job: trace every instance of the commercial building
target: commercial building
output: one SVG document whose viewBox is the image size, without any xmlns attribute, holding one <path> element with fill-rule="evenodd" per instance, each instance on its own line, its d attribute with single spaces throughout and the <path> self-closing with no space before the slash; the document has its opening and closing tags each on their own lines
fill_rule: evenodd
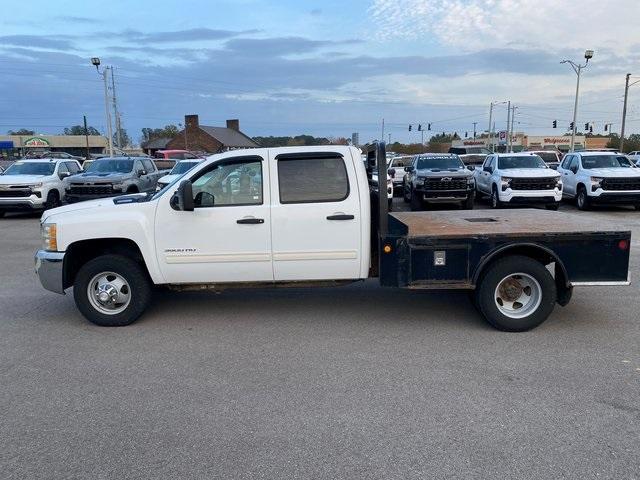
<svg viewBox="0 0 640 480">
<path fill-rule="evenodd" d="M 108 145 L 108 141 L 106 137 L 93 135 L 86 136 L 80 135 L 0 135 L 0 157 L 4 159 L 21 157 L 31 152 L 36 152 L 57 151 L 66 152 L 73 155 L 86 156 L 87 150 L 87 140 L 90 153 L 104 153 Z"/>
<path fill-rule="evenodd" d="M 568 152 L 570 149 L 571 136 L 534 136 L 519 132 L 513 135 L 511 140 L 513 149 L 516 152 L 524 150 L 558 150 L 562 152 Z M 492 141 L 488 138 L 464 139 L 453 141 L 452 147 L 484 147 L 491 150 L 493 142 L 496 152 L 505 152 L 507 141 L 506 132 L 497 132 Z M 584 136 L 575 136 L 575 150 L 581 150 L 587 148 L 601 148 L 610 140 L 607 138 L 588 138 Z"/>
</svg>

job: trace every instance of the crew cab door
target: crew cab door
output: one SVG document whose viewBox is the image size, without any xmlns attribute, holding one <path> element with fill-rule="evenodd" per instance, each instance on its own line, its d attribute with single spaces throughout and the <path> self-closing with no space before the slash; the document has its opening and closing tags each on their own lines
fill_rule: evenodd
<svg viewBox="0 0 640 480">
<path fill-rule="evenodd" d="M 486 157 L 485 161 L 482 166 L 476 178 L 478 189 L 482 192 L 487 194 L 491 193 L 491 177 L 493 172 L 495 168 L 495 156 L 489 156 Z"/>
<path fill-rule="evenodd" d="M 350 155 L 344 155 L 330 151 L 321 152 L 281 153 L 275 150 L 270 157 L 272 204 L 272 243 L 274 277 L 276 281 L 354 279 L 360 278 L 362 240 L 360 199 L 354 162 Z M 368 191 L 363 194 L 368 197 Z"/>
<path fill-rule="evenodd" d="M 195 206 L 194 211 L 175 211 L 170 205 L 170 200 L 177 187 L 165 193 L 158 204 L 155 223 L 156 256 L 161 270 L 167 283 L 216 283 L 272 281 L 270 194 L 268 186 L 269 173 L 268 166 L 261 155 L 227 157 L 190 174 Z"/>
<path fill-rule="evenodd" d="M 578 159 L 577 155 L 566 155 L 557 171 L 562 175 L 563 187 L 563 194 L 570 197 L 575 197 L 577 186 Z"/>
</svg>

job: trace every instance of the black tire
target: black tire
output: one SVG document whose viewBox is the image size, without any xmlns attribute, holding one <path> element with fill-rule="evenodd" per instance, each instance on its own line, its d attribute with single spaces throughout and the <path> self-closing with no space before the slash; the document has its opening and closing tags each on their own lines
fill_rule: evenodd
<svg viewBox="0 0 640 480">
<path fill-rule="evenodd" d="M 420 196 L 416 196 L 412 190 L 410 200 L 410 207 L 411 211 L 419 211 L 423 210 L 423 202 Z"/>
<path fill-rule="evenodd" d="M 517 332 L 527 331 L 538 326 L 547 319 L 552 312 L 557 301 L 557 294 L 555 281 L 545 266 L 540 262 L 525 256 L 514 255 L 499 259 L 489 265 L 483 273 L 476 287 L 476 305 L 489 324 L 502 331 Z M 540 289 L 540 304 L 528 315 L 521 318 L 512 318 L 499 310 L 495 294 L 499 284 L 508 276 L 517 273 L 528 274 L 538 282 Z"/>
<path fill-rule="evenodd" d="M 139 318 L 148 306 L 152 296 L 152 285 L 145 268 L 133 259 L 122 255 L 104 255 L 91 260 L 81 267 L 76 276 L 73 289 L 75 302 L 82 315 L 92 323 L 101 326 L 124 326 L 129 325 Z M 123 277 L 131 287 L 130 291 L 131 299 L 125 310 L 116 314 L 106 314 L 102 313 L 94 307 L 88 297 L 89 282 L 97 275 L 104 272 L 113 272 Z"/>
<path fill-rule="evenodd" d="M 497 187 L 493 184 L 491 196 L 489 197 L 489 201 L 491 208 L 496 209 L 501 208 L 502 206 L 502 202 L 500 201 L 498 192 Z"/>
<path fill-rule="evenodd" d="M 137 187 L 133 186 L 132 186 L 127 189 L 126 193 L 129 194 L 139 193 L 139 189 Z"/>
<path fill-rule="evenodd" d="M 557 211 L 559 208 L 559 202 L 552 204 L 548 204 L 544 207 L 548 210 Z"/>
<path fill-rule="evenodd" d="M 44 206 L 45 210 L 56 208 L 60 206 L 61 204 L 60 195 L 58 191 L 56 190 L 52 190 L 48 193 L 46 201 Z"/>
<path fill-rule="evenodd" d="M 576 197 L 576 203 L 579 210 L 587 211 L 591 209 L 591 203 L 585 187 L 583 186 L 579 186 Z"/>
<path fill-rule="evenodd" d="M 472 210 L 474 207 L 475 198 L 475 194 L 474 193 L 470 193 L 466 200 L 462 203 L 462 208 L 466 210 Z"/>
<path fill-rule="evenodd" d="M 3 218 L 4 217 L 6 212 L 4 210 L 0 210 L 0 218 Z"/>
<path fill-rule="evenodd" d="M 388 201 L 388 210 L 390 213 L 393 209 L 393 200 L 391 197 Z"/>
<path fill-rule="evenodd" d="M 403 199 L 405 203 L 409 203 L 411 199 L 410 200 L 410 196 L 407 192 L 407 190 L 405 187 L 403 183 Z"/>
</svg>

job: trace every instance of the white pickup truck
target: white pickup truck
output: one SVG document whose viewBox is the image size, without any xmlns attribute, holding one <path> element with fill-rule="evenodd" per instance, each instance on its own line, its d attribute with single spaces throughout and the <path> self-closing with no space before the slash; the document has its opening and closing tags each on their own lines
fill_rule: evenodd
<svg viewBox="0 0 640 480">
<path fill-rule="evenodd" d="M 554 212 L 522 211 L 491 216 L 481 211 L 388 213 L 388 197 L 369 190 L 374 170 L 380 179 L 387 175 L 384 142 L 371 146 L 364 164 L 357 148 L 342 146 L 296 147 L 228 151 L 208 158 L 159 192 L 100 199 L 49 210 L 41 218 L 43 246 L 35 255 L 36 271 L 44 288 L 61 294 L 72 286 L 77 307 L 88 320 L 101 326 L 122 326 L 134 322 L 149 305 L 154 284 L 179 289 L 224 289 L 263 286 L 317 286 L 336 285 L 377 277 L 382 286 L 416 289 L 449 288 L 475 290 L 475 301 L 482 315 L 499 330 L 521 331 L 536 327 L 548 317 L 556 304 L 567 305 L 574 285 L 628 285 L 630 232 L 612 229 L 596 232 L 588 221 Z"/>
<path fill-rule="evenodd" d="M 83 171 L 78 161 L 73 159 L 67 160 L 43 158 L 41 159 L 19 160 L 15 162 L 0 175 L 0 217 L 4 216 L 5 212 L 16 211 L 30 211 L 54 208 L 62 204 L 65 197 L 65 179 Z"/>
<path fill-rule="evenodd" d="M 562 179 L 560 174 L 546 165 L 540 156 L 530 153 L 506 153 L 488 155 L 482 167 L 474 170 L 477 193 L 489 196 L 491 208 L 499 208 L 504 205 L 526 205 L 543 204 L 548 210 L 557 210 L 562 199 Z"/>
</svg>

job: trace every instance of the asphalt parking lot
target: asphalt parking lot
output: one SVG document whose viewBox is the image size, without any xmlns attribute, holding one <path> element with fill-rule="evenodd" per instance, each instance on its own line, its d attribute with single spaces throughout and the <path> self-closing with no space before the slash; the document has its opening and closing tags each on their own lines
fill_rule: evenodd
<svg viewBox="0 0 640 480">
<path fill-rule="evenodd" d="M 38 215 L 9 215 L 0 221 L 0 407 L 0 470 L 2 479 L 49 478 L 99 479 L 124 478 L 577 478 L 640 479 L 640 301 L 638 286 L 578 289 L 569 307 L 557 307 L 551 318 L 535 331 L 519 334 L 499 333 L 485 324 L 462 292 L 416 292 L 381 289 L 373 280 L 343 288 L 239 291 L 222 293 L 158 293 L 151 311 L 131 327 L 107 329 L 91 325 L 80 316 L 70 295 L 63 297 L 43 290 L 34 274 L 32 257 L 39 244 Z M 584 212 L 562 205 L 567 215 L 588 215 L 594 223 L 611 222 L 633 230 L 632 278 L 640 278 L 640 213 L 625 208 Z"/>
</svg>

